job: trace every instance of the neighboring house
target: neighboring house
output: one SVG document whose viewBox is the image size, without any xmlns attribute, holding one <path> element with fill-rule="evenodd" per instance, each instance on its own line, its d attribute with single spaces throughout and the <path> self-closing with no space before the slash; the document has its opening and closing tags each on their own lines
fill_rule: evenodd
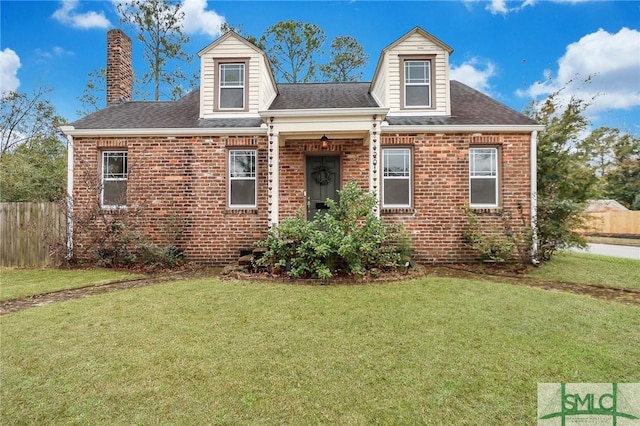
<svg viewBox="0 0 640 426">
<path fill-rule="evenodd" d="M 351 179 L 378 196 L 380 203 L 376 212 L 390 222 L 403 222 L 412 237 L 414 259 L 425 262 L 457 262 L 471 259 L 475 255 L 465 246 L 462 234 L 467 222 L 461 208 L 469 203 L 484 224 L 499 223 L 503 210 L 517 216 L 519 207 L 530 222 L 534 206 L 536 133 L 543 128 L 530 119 L 466 85 L 449 79 L 450 47 L 420 28 L 415 28 L 382 50 L 372 82 L 292 84 L 276 84 L 264 52 L 232 31 L 200 51 L 201 87 L 175 102 L 132 102 L 131 42 L 121 30 L 108 31 L 108 107 L 62 128 L 69 138 L 69 189 L 77 218 L 89 209 L 96 196 L 105 211 L 142 207 L 140 219 L 147 238 L 160 244 L 167 241 L 167 227 L 178 217 L 185 226 L 177 242 L 191 261 L 226 265 L 264 236 L 269 227 L 301 211 L 310 218 Z M 75 255 L 82 257 L 89 237 L 86 232 L 74 236 Z"/>
<path fill-rule="evenodd" d="M 599 200 L 591 200 L 586 208 L 586 212 L 591 213 L 598 213 L 610 211 L 629 211 L 626 207 L 615 200 L 605 199 L 601 199 Z"/>
</svg>

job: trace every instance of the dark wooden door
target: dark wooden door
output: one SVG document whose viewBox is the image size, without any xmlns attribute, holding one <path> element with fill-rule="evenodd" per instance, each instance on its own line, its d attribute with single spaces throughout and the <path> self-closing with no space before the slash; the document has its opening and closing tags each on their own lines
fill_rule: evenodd
<svg viewBox="0 0 640 426">
<path fill-rule="evenodd" d="M 312 220 L 317 212 L 327 210 L 326 200 L 329 199 L 337 200 L 341 182 L 340 175 L 340 156 L 309 156 L 306 160 L 306 182 L 307 204 L 307 219 Z"/>
</svg>

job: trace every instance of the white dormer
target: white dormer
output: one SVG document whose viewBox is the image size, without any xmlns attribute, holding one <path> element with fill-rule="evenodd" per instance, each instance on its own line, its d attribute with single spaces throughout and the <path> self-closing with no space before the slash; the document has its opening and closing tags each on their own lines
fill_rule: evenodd
<svg viewBox="0 0 640 426">
<path fill-rule="evenodd" d="M 371 94 L 382 107 L 389 108 L 388 116 L 413 115 L 428 116 L 446 116 L 451 115 L 449 75 L 449 56 L 454 50 L 444 43 L 420 28 L 416 27 L 395 42 L 383 49 L 371 85 Z"/>
<path fill-rule="evenodd" d="M 258 117 L 258 111 L 267 109 L 277 94 L 277 87 L 266 56 L 262 50 L 234 32 L 230 31 L 199 52 L 201 78 L 200 101 L 200 118 L 239 117 Z"/>
</svg>

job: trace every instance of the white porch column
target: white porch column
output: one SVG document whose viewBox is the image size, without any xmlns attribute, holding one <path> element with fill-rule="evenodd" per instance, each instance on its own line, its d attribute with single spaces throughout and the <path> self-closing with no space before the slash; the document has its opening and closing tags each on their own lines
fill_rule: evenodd
<svg viewBox="0 0 640 426">
<path fill-rule="evenodd" d="M 375 195 L 376 199 L 378 202 L 374 210 L 376 217 L 380 217 L 380 207 L 381 203 L 380 194 L 380 186 L 381 184 L 379 163 L 381 158 L 380 143 L 380 121 L 376 115 L 374 115 L 371 129 L 369 131 L 369 192 Z"/>
<path fill-rule="evenodd" d="M 270 227 L 279 223 L 279 139 L 278 134 L 274 129 L 273 118 L 271 118 L 269 124 L 267 155 L 267 165 L 268 163 L 267 174 L 268 196 L 267 202 L 268 218 Z"/>
</svg>

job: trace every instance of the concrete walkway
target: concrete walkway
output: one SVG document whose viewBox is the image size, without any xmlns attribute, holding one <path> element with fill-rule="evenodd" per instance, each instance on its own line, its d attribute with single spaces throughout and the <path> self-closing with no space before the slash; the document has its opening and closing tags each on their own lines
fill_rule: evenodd
<svg viewBox="0 0 640 426">
<path fill-rule="evenodd" d="M 601 255 L 633 259 L 640 260 L 640 247 L 593 243 L 589 243 L 587 249 L 582 250 L 574 249 L 576 252 L 580 252 Z"/>
</svg>

